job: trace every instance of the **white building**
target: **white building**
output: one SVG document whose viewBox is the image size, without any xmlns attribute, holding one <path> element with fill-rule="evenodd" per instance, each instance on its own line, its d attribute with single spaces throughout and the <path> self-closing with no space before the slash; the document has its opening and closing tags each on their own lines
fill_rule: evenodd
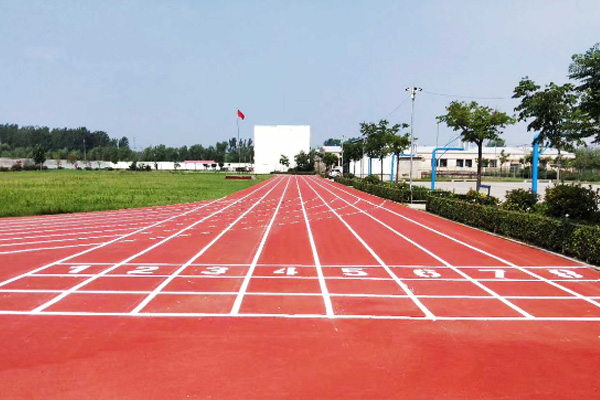
<svg viewBox="0 0 600 400">
<path fill-rule="evenodd" d="M 290 163 L 289 168 L 295 167 L 294 157 L 301 151 L 308 153 L 310 150 L 310 126 L 306 125 L 277 125 L 273 126 L 254 126 L 254 165 L 255 173 L 264 174 L 274 171 L 280 171 L 285 172 L 288 168 L 279 163 L 282 155 L 287 157 Z"/>
<path fill-rule="evenodd" d="M 530 165 L 529 158 L 533 152 L 532 147 L 483 147 L 483 165 L 484 171 L 499 171 L 501 167 L 504 172 Z M 437 167 L 436 172 L 440 174 L 471 175 L 477 172 L 478 151 L 476 146 L 467 144 L 463 150 L 436 151 Z M 435 146 L 417 146 L 413 159 L 413 178 L 419 178 L 430 175 L 432 170 L 432 153 Z M 381 164 L 379 159 L 369 160 L 366 156 L 361 160 L 350 162 L 349 172 L 362 177 L 369 175 L 381 175 Z M 383 159 L 383 178 L 389 180 L 392 174 L 395 178 L 396 161 L 394 156 L 390 155 Z M 548 168 L 555 168 L 554 161 L 558 155 L 558 150 L 548 147 L 539 157 L 542 162 L 548 161 Z M 410 169 L 410 156 L 402 155 L 400 159 L 400 178 L 408 178 Z M 561 156 L 564 160 L 576 157 L 573 153 L 562 151 Z"/>
</svg>

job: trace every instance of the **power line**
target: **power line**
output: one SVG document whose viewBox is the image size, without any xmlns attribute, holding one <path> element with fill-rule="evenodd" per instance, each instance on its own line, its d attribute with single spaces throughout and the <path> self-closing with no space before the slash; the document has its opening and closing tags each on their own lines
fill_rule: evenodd
<svg viewBox="0 0 600 400">
<path fill-rule="evenodd" d="M 423 90 L 424 93 L 440 96 L 454 98 L 467 98 L 471 99 L 490 100 L 501 100 L 512 99 L 512 97 L 490 97 L 472 96 L 456 95 L 427 91 Z"/>
<path fill-rule="evenodd" d="M 404 104 L 409 100 L 410 100 L 411 96 L 409 94 L 404 100 L 389 113 L 382 119 L 386 119 L 395 112 Z"/>
</svg>

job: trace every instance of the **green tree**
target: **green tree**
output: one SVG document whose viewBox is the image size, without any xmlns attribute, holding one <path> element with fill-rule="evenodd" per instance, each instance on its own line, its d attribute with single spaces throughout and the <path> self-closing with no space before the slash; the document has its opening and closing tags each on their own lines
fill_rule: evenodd
<svg viewBox="0 0 600 400">
<path fill-rule="evenodd" d="M 403 125 L 397 124 L 390 127 L 388 126 L 389 122 L 386 120 L 380 120 L 379 124 L 371 123 L 360 123 L 361 133 L 366 139 L 365 152 L 370 158 L 376 158 L 380 160 L 380 178 L 383 182 L 383 159 L 391 153 L 390 143 L 392 136 L 396 135 Z"/>
<path fill-rule="evenodd" d="M 330 138 L 326 140 L 323 143 L 324 146 L 340 146 L 341 144 L 341 140 L 339 139 L 334 138 Z"/>
<path fill-rule="evenodd" d="M 314 170 L 314 163 L 311 163 L 311 158 L 310 154 L 303 151 L 299 151 L 301 152 L 294 157 L 294 158 L 296 165 L 296 167 L 295 167 L 297 171 L 310 171 Z"/>
<path fill-rule="evenodd" d="M 584 119 L 583 129 L 585 137 L 595 135 L 595 142 L 600 142 L 600 43 L 597 43 L 586 52 L 582 54 L 574 54 L 572 57 L 572 62 L 569 68 L 569 77 L 580 82 L 575 88 L 580 94 L 580 104 L 578 108 L 581 112 Z"/>
<path fill-rule="evenodd" d="M 507 161 L 511 154 L 509 154 L 505 153 L 504 149 L 502 149 L 498 158 L 500 163 L 500 175 L 502 178 L 503 164 Z M 510 175 L 510 170 L 509 172 L 509 177 Z"/>
<path fill-rule="evenodd" d="M 33 148 L 33 158 L 36 165 L 39 165 L 40 169 L 41 171 L 42 169 L 43 164 L 46 160 L 46 153 L 42 145 L 38 144 L 36 144 Z"/>
<path fill-rule="evenodd" d="M 499 137 L 498 138 L 490 140 L 486 143 L 486 147 L 504 147 L 506 143 L 505 140 Z"/>
<path fill-rule="evenodd" d="M 389 145 L 391 153 L 395 155 L 396 159 L 396 173 L 395 182 L 398 183 L 399 179 L 399 166 L 400 156 L 404 151 L 410 147 L 410 133 L 406 133 L 402 136 L 393 134 L 389 138 Z M 409 125 L 404 123 L 401 125 L 401 129 L 405 129 L 409 127 Z"/>
<path fill-rule="evenodd" d="M 512 124 L 516 121 L 505 113 L 498 111 L 486 106 L 481 106 L 476 102 L 469 103 L 453 101 L 446 108 L 447 114 L 438 117 L 438 120 L 444 123 L 455 131 L 459 131 L 463 142 L 475 143 L 478 148 L 477 175 L 477 181 L 476 188 L 478 192 L 481 184 L 483 158 L 482 153 L 483 144 L 485 140 L 495 140 L 502 133 L 502 129 L 508 125 Z"/>
<path fill-rule="evenodd" d="M 561 150 L 573 149 L 573 143 L 582 143 L 581 124 L 580 112 L 576 110 L 578 97 L 571 84 L 557 85 L 551 82 L 543 88 L 525 76 L 514 90 L 513 98 L 520 98 L 521 102 L 515 109 L 518 113 L 518 120 L 523 121 L 530 121 L 527 127 L 528 131 L 539 132 L 537 142 L 542 145 L 549 145 L 558 150 L 558 165 L 557 182 L 560 178 L 560 170 Z"/>
<path fill-rule="evenodd" d="M 328 170 L 338 163 L 339 159 L 337 155 L 332 153 L 324 153 L 321 158 L 323 163 Z"/>
<path fill-rule="evenodd" d="M 282 154 L 279 161 L 280 164 L 286 167 L 289 167 L 290 164 L 289 159 L 288 157 Z"/>
<path fill-rule="evenodd" d="M 343 149 L 344 161 L 349 163 L 350 161 L 354 161 L 353 168 L 353 173 L 355 176 L 356 162 L 359 161 L 363 156 L 363 140 L 361 139 L 356 140 L 344 142 Z"/>
</svg>

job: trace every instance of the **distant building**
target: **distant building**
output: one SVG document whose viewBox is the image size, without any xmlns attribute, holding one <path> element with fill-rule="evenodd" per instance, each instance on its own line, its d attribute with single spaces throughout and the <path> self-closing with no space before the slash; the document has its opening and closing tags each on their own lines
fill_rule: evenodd
<svg viewBox="0 0 600 400">
<path fill-rule="evenodd" d="M 532 153 L 532 147 L 483 147 L 483 169 L 488 172 L 501 170 L 508 171 L 531 165 L 529 159 Z M 464 151 L 436 151 L 437 167 L 437 174 L 473 175 L 477 172 L 478 151 L 476 146 L 466 145 Z M 432 170 L 432 153 L 435 146 L 418 146 L 413 157 L 413 178 L 419 178 L 430 175 Z M 362 177 L 369 175 L 381 175 L 381 164 L 379 159 L 370 159 L 366 156 L 361 160 L 350 162 L 349 172 Z M 396 161 L 394 156 L 390 155 L 383 159 L 383 178 L 389 180 L 391 175 L 395 177 Z M 556 169 L 555 160 L 558 155 L 558 150 L 549 147 L 540 156 L 541 161 L 547 160 L 548 169 Z M 400 178 L 408 178 L 410 169 L 410 155 L 401 155 L 399 164 Z M 562 151 L 561 155 L 562 159 L 571 159 L 575 157 L 573 153 Z M 501 163 L 501 157 L 506 159 Z"/>
<path fill-rule="evenodd" d="M 254 168 L 256 173 L 261 174 L 265 174 L 275 171 L 285 172 L 288 168 L 296 167 L 294 157 L 302 151 L 308 153 L 310 150 L 310 126 L 306 125 L 276 125 L 272 126 L 254 126 Z M 286 156 L 290 163 L 289 167 L 280 164 L 280 160 L 282 155 Z"/>
</svg>

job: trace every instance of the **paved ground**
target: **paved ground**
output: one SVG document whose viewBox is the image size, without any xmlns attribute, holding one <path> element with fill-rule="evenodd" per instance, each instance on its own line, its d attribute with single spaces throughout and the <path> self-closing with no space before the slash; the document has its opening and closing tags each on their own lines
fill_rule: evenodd
<svg viewBox="0 0 600 400">
<path fill-rule="evenodd" d="M 531 182 L 500 182 L 494 181 L 492 182 L 483 180 L 482 184 L 491 186 L 491 195 L 504 200 L 506 191 L 517 189 L 531 189 Z M 463 194 L 467 193 L 470 188 L 474 189 L 476 184 L 474 180 L 469 182 L 436 182 L 436 188 L 445 190 L 454 191 L 457 193 Z M 538 193 L 543 197 L 546 188 L 552 186 L 554 183 L 542 182 L 538 182 Z M 431 188 L 431 183 L 429 182 L 415 182 L 416 185 Z M 600 189 L 600 185 L 592 185 L 593 188 Z"/>
<path fill-rule="evenodd" d="M 494 236 L 313 176 L 278 176 L 227 197 L 199 203 L 129 210 L 0 220 L 0 398 L 4 399 L 180 399 L 185 398 L 246 399 L 599 399 L 600 383 L 597 377 L 600 360 L 600 272 L 584 264 Z"/>
</svg>

